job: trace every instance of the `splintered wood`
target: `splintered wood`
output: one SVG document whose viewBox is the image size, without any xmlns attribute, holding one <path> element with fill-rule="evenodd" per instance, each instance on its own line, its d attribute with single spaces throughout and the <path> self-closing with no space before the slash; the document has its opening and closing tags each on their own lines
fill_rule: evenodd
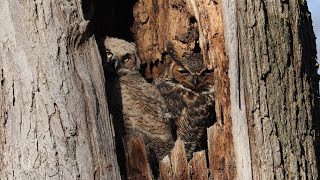
<svg viewBox="0 0 320 180">
<path fill-rule="evenodd" d="M 159 165 L 160 177 L 161 180 L 173 180 L 173 178 L 171 166 L 171 162 L 169 156 L 166 156 L 160 163 Z"/>
<path fill-rule="evenodd" d="M 159 173 L 160 171 L 159 179 L 164 180 L 186 180 L 191 179 L 207 180 L 209 171 L 206 162 L 206 158 L 205 151 L 194 153 L 194 157 L 190 161 L 188 165 L 187 161 L 184 144 L 182 140 L 178 139 L 175 144 L 175 146 L 171 152 L 171 159 L 167 155 L 163 160 L 159 162 Z M 130 151 L 127 154 L 127 163 L 128 179 L 152 179 L 150 167 L 147 160 L 147 156 L 144 143 L 141 137 L 130 138 L 132 139 L 127 143 L 127 151 Z"/>
<path fill-rule="evenodd" d="M 130 138 L 126 145 L 126 153 L 127 169 L 127 173 L 128 179 L 139 180 L 147 180 L 152 179 L 152 175 L 148 161 L 146 149 L 144 142 L 141 135 L 139 136 Z"/>
<path fill-rule="evenodd" d="M 188 166 L 187 161 L 184 144 L 182 140 L 178 139 L 175 144 L 175 146 L 172 151 L 171 158 L 172 164 L 173 178 L 177 180 L 190 179 L 189 170 Z"/>
<path fill-rule="evenodd" d="M 189 165 L 190 170 L 189 170 L 191 175 L 191 179 L 204 180 L 208 180 L 208 175 L 209 171 L 207 167 L 207 165 L 205 151 L 203 150 L 204 151 L 197 152 L 193 154 L 193 158 L 190 160 Z"/>
</svg>

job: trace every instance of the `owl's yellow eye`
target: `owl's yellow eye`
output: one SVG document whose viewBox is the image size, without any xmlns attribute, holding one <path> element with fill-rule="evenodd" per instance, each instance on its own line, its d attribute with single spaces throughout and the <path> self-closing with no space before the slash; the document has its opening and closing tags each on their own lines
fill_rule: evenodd
<svg viewBox="0 0 320 180">
<path fill-rule="evenodd" d="M 111 52 L 107 51 L 106 54 L 108 59 L 110 59 L 114 56 L 113 55 Z"/>
</svg>

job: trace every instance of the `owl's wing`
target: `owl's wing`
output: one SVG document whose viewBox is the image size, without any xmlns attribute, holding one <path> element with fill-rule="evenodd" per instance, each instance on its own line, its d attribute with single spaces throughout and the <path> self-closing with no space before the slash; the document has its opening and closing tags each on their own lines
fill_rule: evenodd
<svg viewBox="0 0 320 180">
<path fill-rule="evenodd" d="M 154 81 L 154 83 L 157 88 L 164 97 L 168 104 L 170 112 L 175 115 L 174 119 L 177 129 L 177 136 L 181 138 L 185 142 L 185 146 L 187 151 L 187 157 L 190 158 L 192 153 L 197 149 L 202 146 L 202 142 L 206 132 L 206 128 L 213 124 L 215 120 L 214 115 L 214 103 L 213 94 L 206 94 L 195 92 L 181 85 L 171 81 L 160 78 Z"/>
<path fill-rule="evenodd" d="M 182 110 L 186 107 L 186 103 L 184 102 L 182 94 L 176 91 L 179 91 L 179 89 L 176 83 L 166 80 L 159 78 L 158 78 L 153 81 L 153 83 L 161 94 L 165 100 L 167 104 L 169 110 L 173 117 L 174 118 L 178 118 L 176 117 L 180 116 Z"/>
<path fill-rule="evenodd" d="M 145 79 L 138 74 L 131 74 L 130 76 L 126 76 L 121 78 L 121 89 L 123 106 L 123 110 L 126 132 L 128 129 L 129 134 L 133 132 L 142 134 L 147 145 L 153 149 L 157 155 L 157 157 L 161 157 L 169 152 L 174 143 L 174 140 L 172 134 L 172 126 L 170 118 L 167 117 L 169 112 L 165 102 L 159 91 L 152 85 L 146 82 Z"/>
<path fill-rule="evenodd" d="M 164 132 L 164 131 L 169 132 L 171 129 L 170 125 L 169 112 L 165 101 L 158 90 L 152 85 L 146 82 L 146 80 L 139 74 L 133 74 L 121 78 L 121 90 L 123 106 L 124 116 L 129 117 L 128 121 L 134 123 L 138 123 L 138 126 L 142 126 L 149 130 L 145 132 L 147 133 L 152 132 L 156 134 L 158 133 L 160 134 Z"/>
</svg>

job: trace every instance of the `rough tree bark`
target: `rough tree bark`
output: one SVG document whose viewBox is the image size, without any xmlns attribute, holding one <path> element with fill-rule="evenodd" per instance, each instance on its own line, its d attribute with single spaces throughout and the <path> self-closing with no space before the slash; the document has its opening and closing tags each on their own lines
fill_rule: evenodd
<svg viewBox="0 0 320 180">
<path fill-rule="evenodd" d="M 0 179 L 121 179 L 116 158 L 112 124 L 108 115 L 106 99 L 105 98 L 103 73 L 100 57 L 97 46 L 93 37 L 87 38 L 85 34 L 88 22 L 84 20 L 80 0 L 35 1 L 1 0 L 0 5 L 0 77 L 1 81 L 0 92 Z"/>
<path fill-rule="evenodd" d="M 224 19 L 227 47 L 230 63 L 230 71 L 233 131 L 238 173 L 239 179 L 318 179 L 316 155 L 320 155 L 317 149 L 317 143 L 319 136 L 319 90 L 316 66 L 316 57 L 315 38 L 307 5 L 305 0 L 297 1 L 275 1 L 253 0 L 241 1 L 229 0 L 224 2 Z"/>
</svg>

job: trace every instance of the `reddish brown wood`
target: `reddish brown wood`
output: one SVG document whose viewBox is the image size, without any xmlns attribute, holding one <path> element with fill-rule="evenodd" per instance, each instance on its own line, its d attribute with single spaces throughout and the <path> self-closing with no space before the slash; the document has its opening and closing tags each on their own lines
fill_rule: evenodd
<svg viewBox="0 0 320 180">
<path fill-rule="evenodd" d="M 126 144 L 126 155 L 127 169 L 127 173 L 128 179 L 137 180 L 148 180 L 152 179 L 152 175 L 148 161 L 146 149 L 144 142 L 141 135 L 139 136 L 130 138 L 128 142 Z"/>
<path fill-rule="evenodd" d="M 189 165 L 191 176 L 192 179 L 197 180 L 208 180 L 208 170 L 206 160 L 206 155 L 204 149 L 203 151 L 197 152 L 193 154 L 193 158 L 190 160 Z"/>
<path fill-rule="evenodd" d="M 160 176 L 160 180 L 171 180 L 173 179 L 172 175 L 171 164 L 169 156 L 167 156 L 160 162 L 159 166 L 160 170 L 159 168 Z"/>
<path fill-rule="evenodd" d="M 190 32 L 190 27 L 196 32 L 198 29 L 198 23 L 190 24 L 190 19 L 193 19 L 195 15 L 190 1 L 176 0 L 167 1 L 167 0 L 152 1 L 144 0 L 139 0 L 134 7 L 134 14 L 135 20 L 132 28 L 139 53 L 140 56 L 143 63 L 154 63 L 158 60 L 163 62 L 162 55 L 166 50 L 167 42 L 172 42 L 175 48 L 177 54 L 180 58 L 184 52 L 191 52 L 195 45 L 196 40 L 191 40 L 187 42 L 182 42 Z M 156 67 L 152 69 L 152 76 L 157 77 L 159 73 Z"/>
<path fill-rule="evenodd" d="M 204 55 L 208 68 L 212 67 L 214 69 L 215 103 L 215 109 L 217 121 L 213 127 L 211 127 L 208 133 L 209 159 L 211 174 L 214 177 L 218 179 L 234 179 L 236 176 L 236 171 L 234 149 L 232 133 L 231 107 L 230 98 L 230 82 L 228 74 L 229 68 L 229 61 L 225 51 L 225 46 L 223 22 L 221 0 L 212 1 L 208 4 L 205 0 L 201 0 L 198 2 L 200 19 L 200 25 L 202 25 L 204 44 L 202 48 L 208 53 Z"/>
<path fill-rule="evenodd" d="M 195 44 L 194 40 L 182 42 L 181 39 L 185 38 L 187 34 L 191 32 L 190 28 L 199 32 L 199 41 L 204 60 L 209 69 L 214 69 L 215 103 L 215 109 L 217 117 L 215 132 L 209 134 L 211 145 L 214 149 L 211 153 L 209 158 L 212 171 L 230 179 L 234 179 L 236 175 L 235 167 L 235 159 L 232 132 L 232 127 L 230 107 L 230 81 L 228 76 L 229 64 L 228 58 L 225 51 L 225 46 L 221 0 L 210 1 L 202 0 L 172 0 L 168 1 L 162 0 L 157 1 L 139 0 L 134 8 L 134 14 L 135 20 L 133 30 L 138 50 L 143 63 L 156 64 L 157 59 L 161 61 L 162 55 L 166 50 L 166 46 L 169 41 L 173 42 L 177 55 L 181 57 L 183 53 L 192 51 Z M 146 70 L 148 77 L 157 77 L 162 70 L 154 66 Z M 215 133 L 219 133 L 213 137 L 210 136 Z M 223 161 L 223 168 L 217 168 L 221 166 Z M 219 157 L 218 160 L 212 157 Z M 189 22 L 195 21 L 194 24 Z"/>
</svg>

